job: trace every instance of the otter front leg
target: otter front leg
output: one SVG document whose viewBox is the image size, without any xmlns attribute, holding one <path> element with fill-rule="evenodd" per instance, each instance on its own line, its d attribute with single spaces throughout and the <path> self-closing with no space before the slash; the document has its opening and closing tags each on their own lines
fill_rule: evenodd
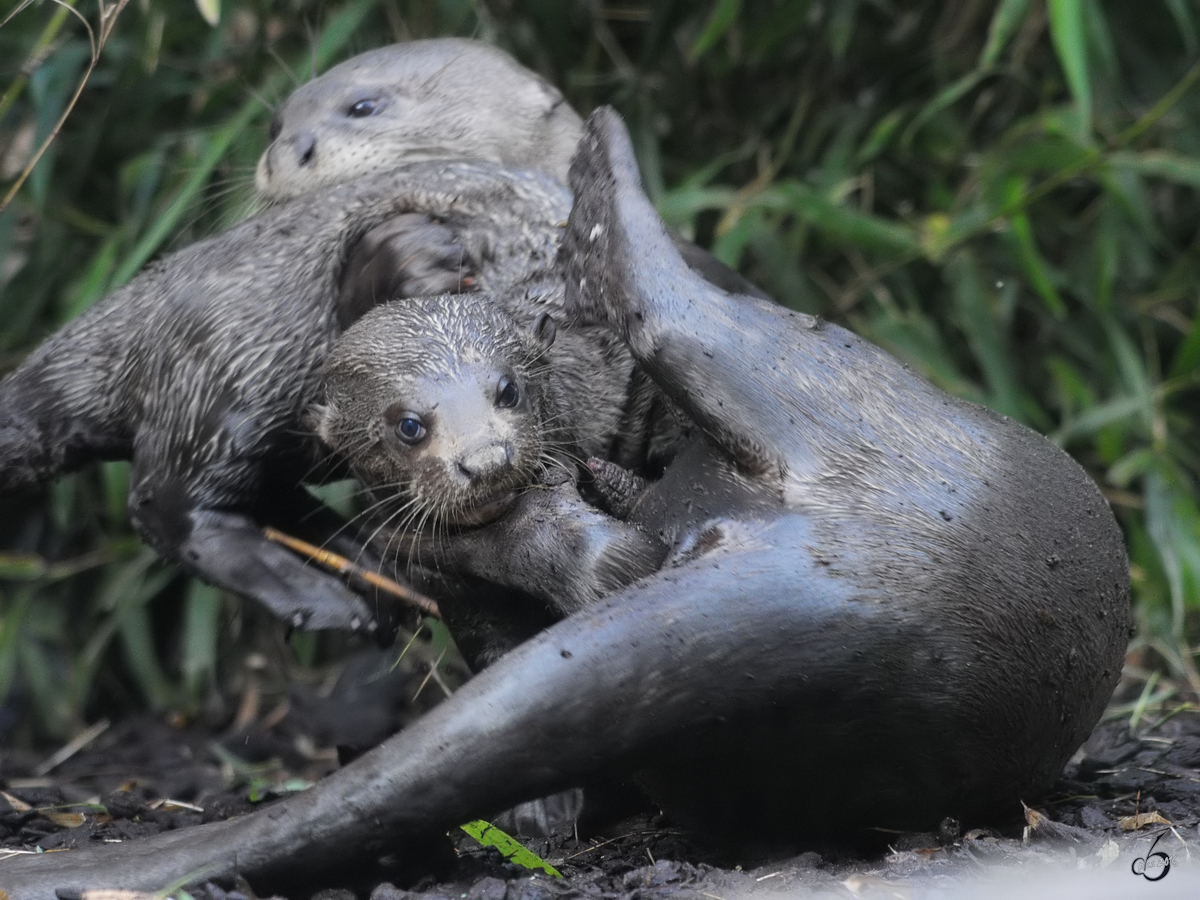
<svg viewBox="0 0 1200 900">
<path fill-rule="evenodd" d="M 551 488 L 532 488 L 519 499 L 517 507 L 498 521 L 486 527 L 451 536 L 437 548 L 436 558 L 456 571 L 519 590 L 543 600 L 561 615 L 567 615 L 659 569 L 667 553 L 667 546 L 655 536 L 637 526 L 618 521 L 584 502 L 571 482 Z"/>
<path fill-rule="evenodd" d="M 131 365 L 124 357 L 119 308 L 115 300 L 95 306 L 38 348 L 14 371 L 0 381 L 0 492 L 24 488 L 50 479 L 98 459 L 114 459 L 128 456 L 131 448 L 131 430 L 124 393 L 114 384 L 113 374 Z"/>
<path fill-rule="evenodd" d="M 148 491 L 135 488 L 130 497 L 131 520 L 141 537 L 165 558 L 174 560 L 204 580 L 239 595 L 263 603 L 275 616 L 295 627 L 308 630 L 333 629 L 375 632 L 378 626 L 365 602 L 336 578 L 307 563 L 287 549 L 269 540 L 258 523 L 242 512 L 196 507 L 168 490 Z"/>
<path fill-rule="evenodd" d="M 405 213 L 396 216 L 367 232 L 355 245 L 343 271 L 337 304 L 339 325 L 345 329 L 377 304 L 401 298 L 462 292 L 473 287 L 473 274 L 468 265 L 464 248 L 458 236 L 451 228 L 422 213 Z"/>
</svg>

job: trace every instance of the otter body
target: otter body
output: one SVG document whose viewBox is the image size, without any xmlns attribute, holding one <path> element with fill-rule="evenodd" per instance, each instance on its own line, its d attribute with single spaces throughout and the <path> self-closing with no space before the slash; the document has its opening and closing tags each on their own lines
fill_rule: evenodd
<svg viewBox="0 0 1200 900">
<path fill-rule="evenodd" d="M 304 628 L 373 628 L 374 613 L 334 576 L 323 574 L 263 537 L 260 526 L 267 521 L 322 544 L 342 527 L 298 485 L 314 464 L 311 442 L 301 437 L 300 416 L 313 397 L 325 355 L 340 331 L 339 292 L 349 253 L 364 232 L 403 215 L 432 215 L 454 230 L 481 287 L 518 283 L 551 269 L 571 198 L 563 186 L 535 173 L 517 173 L 484 163 L 414 164 L 410 167 L 299 198 L 162 259 L 46 341 L 0 384 L 0 490 L 18 489 L 101 458 L 131 458 L 130 516 L 138 532 L 164 556 L 215 584 L 261 601 L 282 618 Z"/>
<path fill-rule="evenodd" d="M 768 304 L 721 293 L 689 273 L 641 192 L 627 138 L 612 112 L 595 114 L 575 174 L 576 199 L 564 248 L 570 312 L 615 329 L 640 365 L 698 426 L 662 478 L 631 507 L 672 546 L 661 570 L 581 609 L 519 646 L 414 725 L 305 793 L 246 817 L 124 845 L 7 862 L 5 888 L 13 900 L 49 899 L 55 887 L 157 888 L 187 871 L 243 875 L 264 886 L 339 862 L 348 845 L 383 854 L 401 835 L 428 833 L 576 783 L 598 771 L 639 772 L 668 812 L 723 840 L 789 844 L 809 834 L 934 827 L 947 814 L 968 821 L 1019 814 L 1019 802 L 1045 790 L 1096 722 L 1117 679 L 1130 624 L 1128 571 L 1120 531 L 1094 483 L 1060 449 L 1014 422 L 941 393 L 873 346 L 842 329 Z M 505 527 L 520 507 L 478 533 Z"/>
</svg>

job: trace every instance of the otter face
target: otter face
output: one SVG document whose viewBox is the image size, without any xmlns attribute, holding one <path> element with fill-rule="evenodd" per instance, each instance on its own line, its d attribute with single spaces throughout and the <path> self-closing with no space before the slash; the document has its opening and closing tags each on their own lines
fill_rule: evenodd
<svg viewBox="0 0 1200 900">
<path fill-rule="evenodd" d="M 429 530 L 485 524 L 506 513 L 521 491 L 534 484 L 547 464 L 545 367 L 540 358 L 546 346 L 535 336 L 524 333 L 479 297 L 458 295 L 391 303 L 373 310 L 341 337 L 325 367 L 325 403 L 314 415 L 316 429 L 326 444 L 346 458 L 357 476 L 389 510 L 389 527 L 402 530 Z"/>
<path fill-rule="evenodd" d="M 386 171 L 404 163 L 429 159 L 490 161 L 513 167 L 541 169 L 565 181 L 566 166 L 581 131 L 581 122 L 556 89 L 497 49 L 481 42 L 459 39 L 441 39 L 393 45 L 352 58 L 298 89 L 277 110 L 271 123 L 271 143 L 257 164 L 256 187 L 261 195 L 274 201 L 289 198 L 371 173 Z"/>
</svg>

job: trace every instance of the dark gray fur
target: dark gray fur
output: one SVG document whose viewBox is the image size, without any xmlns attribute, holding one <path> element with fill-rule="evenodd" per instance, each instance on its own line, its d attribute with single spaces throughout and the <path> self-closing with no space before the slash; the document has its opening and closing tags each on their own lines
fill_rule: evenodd
<svg viewBox="0 0 1200 900">
<path fill-rule="evenodd" d="M 456 232 L 480 287 L 511 285 L 551 269 L 570 201 L 567 190 L 550 178 L 483 163 L 416 163 L 392 173 L 369 177 L 287 203 L 158 261 L 46 341 L 0 384 L 0 491 L 22 488 L 97 459 L 131 458 L 130 515 L 136 530 L 162 555 L 215 584 L 261 601 L 284 619 L 307 628 L 372 628 L 376 618 L 366 604 L 335 577 L 320 572 L 262 536 L 260 525 L 269 522 L 322 544 L 341 527 L 298 486 L 314 465 L 311 442 L 303 436 L 300 415 L 313 397 L 326 353 L 339 333 L 337 295 L 350 249 L 365 232 L 406 212 L 432 215 Z M 533 303 L 525 311 L 535 317 L 542 307 Z"/>
<path fill-rule="evenodd" d="M 1049 786 L 1097 720 L 1119 675 L 1130 624 L 1128 571 L 1121 534 L 1102 496 L 1082 469 L 1051 443 L 1014 422 L 941 393 L 876 348 L 845 330 L 753 299 L 722 294 L 688 273 L 640 189 L 627 137 L 613 112 L 594 115 L 573 176 L 577 195 L 565 249 L 571 307 L 582 319 L 610 323 L 628 342 L 638 362 L 700 427 L 636 511 L 674 546 L 665 568 L 561 621 L 508 654 L 423 719 L 302 795 L 236 820 L 106 848 L 11 861 L 3 871 L 10 900 L 49 900 L 55 886 L 158 888 L 185 873 L 243 874 L 263 886 L 342 862 L 347 846 L 382 854 L 405 835 L 426 834 L 576 783 L 597 770 L 638 771 L 669 812 L 724 839 L 782 842 L 874 827 L 929 829 L 950 814 L 968 823 L 1012 815 Z"/>
<path fill-rule="evenodd" d="M 516 589 L 541 601 L 561 617 L 657 569 L 667 549 L 656 537 L 604 515 L 580 499 L 573 486 L 580 461 L 609 453 L 629 407 L 630 361 L 606 328 L 555 328 L 547 317 L 521 328 L 505 310 L 529 307 L 528 291 L 520 288 L 503 295 L 456 295 L 398 301 L 374 308 L 339 338 L 325 365 L 323 396 L 311 417 L 315 430 L 373 493 L 383 555 L 400 558 L 406 574 L 424 561 L 441 575 L 465 575 Z M 501 519 L 497 529 L 461 530 L 463 518 L 495 497 L 505 497 L 505 509 L 518 502 L 521 511 Z M 395 428 L 400 414 L 417 416 L 428 428 L 415 445 L 398 438 Z M 519 401 L 509 409 L 499 404 L 496 387 L 502 377 L 518 391 Z M 495 591 L 486 591 L 477 603 L 493 604 Z M 673 418 L 654 424 L 673 433 Z M 550 286 L 561 297 L 562 281 Z"/>
</svg>

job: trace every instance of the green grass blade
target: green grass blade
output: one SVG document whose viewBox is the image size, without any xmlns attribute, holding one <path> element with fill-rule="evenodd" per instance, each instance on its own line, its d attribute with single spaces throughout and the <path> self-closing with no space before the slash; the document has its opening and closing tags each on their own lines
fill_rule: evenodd
<svg viewBox="0 0 1200 900">
<path fill-rule="evenodd" d="M 1051 34 L 1056 53 L 1065 75 L 1076 106 L 1078 119 L 1075 137 L 1081 143 L 1088 143 L 1092 130 L 1092 92 L 1088 65 L 1085 15 L 1099 15 L 1099 11 L 1091 7 L 1091 0 L 1047 0 Z"/>
<path fill-rule="evenodd" d="M 182 644 L 182 659 L 181 668 L 188 699 L 194 707 L 201 699 L 201 695 L 215 679 L 218 654 L 218 643 L 220 618 L 222 607 L 222 596 L 220 590 L 193 579 L 188 586 Z"/>
<path fill-rule="evenodd" d="M 1057 319 L 1064 319 L 1066 315 L 1066 305 L 1056 289 L 1050 268 L 1038 248 L 1031 220 L 1027 210 L 1013 213 L 1009 218 L 1009 229 L 1021 267 L 1030 284 L 1041 298 L 1048 311 Z M 1003 192 L 1005 206 L 1019 209 L 1025 190 L 1023 179 L 1012 177 L 1006 181 Z"/>
<path fill-rule="evenodd" d="M 1125 152 L 1115 152 L 1109 156 L 1110 165 L 1116 168 L 1128 168 L 1142 175 L 1161 178 L 1174 183 L 1200 189 L 1200 158 L 1185 156 L 1177 152 L 1161 151 Z"/>
<path fill-rule="evenodd" d="M 1196 22 L 1192 10 L 1192 3 L 1187 0 L 1165 0 L 1166 6 L 1174 19 L 1186 52 L 1192 56 L 1196 55 L 1198 46 Z"/>
<path fill-rule="evenodd" d="M 693 63 L 710 50 L 728 31 L 737 20 L 740 13 L 742 4 L 741 0 L 718 0 L 703 30 L 692 46 L 689 56 Z"/>
<path fill-rule="evenodd" d="M 1011 367 L 1011 359 L 1004 330 L 992 311 L 993 302 L 985 286 L 974 255 L 965 249 L 956 253 L 948 262 L 947 271 L 958 316 L 974 355 L 979 364 L 991 393 L 987 405 L 1017 420 L 1024 420 L 1024 402 Z"/>
<path fill-rule="evenodd" d="M 977 64 L 979 69 L 992 69 L 998 62 L 1001 55 L 1022 23 L 1028 10 L 1029 0 L 1001 0 L 990 22 L 987 39 Z"/>
<path fill-rule="evenodd" d="M 1180 378 L 1193 372 L 1200 366 L 1200 310 L 1197 310 L 1190 330 L 1185 339 L 1176 352 L 1171 362 L 1169 373 L 1171 378 Z"/>
<path fill-rule="evenodd" d="M 902 145 L 909 148 L 920 130 L 938 114 L 952 105 L 976 87 L 989 72 L 976 70 L 961 77 L 943 89 L 917 113 L 913 120 L 905 130 L 902 140 Z"/>
<path fill-rule="evenodd" d="M 220 22 L 220 11 L 221 7 L 220 0 L 196 0 L 196 6 L 201 15 L 208 24 L 215 27 Z"/>
<path fill-rule="evenodd" d="M 882 252 L 921 255 L 922 249 L 921 241 L 915 230 L 907 224 L 856 210 L 829 200 L 802 182 L 790 181 L 780 183 L 754 197 L 752 203 L 775 211 L 786 212 L 799 216 L 830 236 L 847 243 Z"/>
<path fill-rule="evenodd" d="M 110 289 L 125 283 L 137 273 L 177 227 L 183 216 L 193 207 L 216 167 L 235 140 L 241 137 L 255 120 L 265 116 L 267 112 L 256 97 L 247 100 L 235 116 L 203 138 L 204 149 L 167 207 L 116 270 L 109 285 Z M 341 11 L 324 31 L 314 53 L 316 65 L 323 69 L 350 38 L 372 6 L 371 0 L 358 0 Z M 276 96 L 288 82 L 285 73 L 277 71 L 270 76 L 263 90 L 265 96 Z"/>
</svg>

